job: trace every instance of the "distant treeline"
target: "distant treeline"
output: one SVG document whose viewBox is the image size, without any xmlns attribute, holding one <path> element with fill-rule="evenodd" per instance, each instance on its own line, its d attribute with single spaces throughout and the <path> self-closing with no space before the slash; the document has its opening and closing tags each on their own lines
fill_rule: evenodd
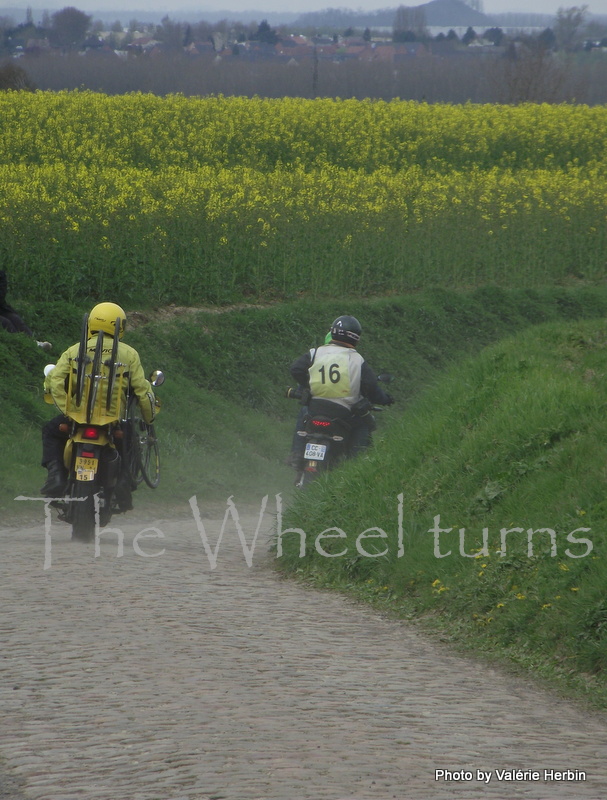
<svg viewBox="0 0 607 800">
<path fill-rule="evenodd" d="M 18 60 L 29 83 L 39 89 L 56 91 L 82 88 L 114 95 L 137 91 L 163 96 L 178 93 L 188 96 L 222 95 L 253 97 L 313 97 L 399 99 L 433 103 L 473 103 L 566 102 L 600 105 L 607 102 L 607 58 L 584 53 L 556 56 L 538 52 L 519 53 L 516 59 L 499 56 L 482 55 L 471 51 L 438 58 L 427 56 L 413 57 L 396 65 L 390 62 L 371 63 L 354 60 L 341 63 L 312 59 L 296 64 L 267 59 L 253 61 L 230 56 L 219 58 L 213 54 L 192 59 L 182 54 L 171 54 L 122 60 L 95 54 L 70 54 L 60 58 L 53 55 Z"/>
</svg>

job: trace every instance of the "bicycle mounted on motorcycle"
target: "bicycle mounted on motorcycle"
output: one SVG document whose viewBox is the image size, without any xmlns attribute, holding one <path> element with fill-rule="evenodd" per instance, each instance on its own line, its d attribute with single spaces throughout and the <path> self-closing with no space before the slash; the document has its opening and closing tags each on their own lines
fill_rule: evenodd
<svg viewBox="0 0 607 800">
<path fill-rule="evenodd" d="M 45 401 L 56 404 L 67 420 L 59 424 L 59 429 L 67 436 L 62 458 L 68 477 L 63 495 L 50 503 L 59 510 L 59 519 L 72 525 L 72 539 L 93 540 L 96 529 L 107 525 L 113 513 L 132 509 L 130 493 L 143 480 L 154 489 L 159 483 L 158 445 L 153 425 L 143 419 L 137 397 L 131 390 L 128 365 L 118 360 L 120 342 L 125 320 L 118 317 L 112 326 L 114 333 L 111 339 L 99 330 L 93 351 L 89 315 L 85 314 L 81 338 L 76 356 L 69 358 L 69 369 L 65 382 L 65 408 L 61 407 L 52 395 L 49 383 L 55 364 L 45 367 Z M 150 383 L 157 387 L 164 382 L 163 372 L 155 371 L 150 377 Z M 151 395 L 155 408 L 160 403 Z"/>
</svg>

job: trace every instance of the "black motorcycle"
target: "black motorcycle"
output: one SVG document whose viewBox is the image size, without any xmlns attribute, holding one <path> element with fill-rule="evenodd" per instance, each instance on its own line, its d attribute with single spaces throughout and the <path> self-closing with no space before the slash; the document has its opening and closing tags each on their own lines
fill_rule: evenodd
<svg viewBox="0 0 607 800">
<path fill-rule="evenodd" d="M 382 407 L 374 405 L 368 400 L 364 398 L 349 411 L 334 403 L 324 400 L 310 398 L 309 391 L 302 387 L 287 389 L 286 397 L 298 400 L 307 409 L 303 419 L 302 429 L 297 431 L 297 435 L 306 441 L 302 456 L 294 466 L 297 474 L 295 485 L 299 488 L 303 488 L 321 473 L 334 469 L 343 460 L 351 458 L 355 455 L 352 416 L 365 418 L 371 432 L 376 426 L 373 413 L 383 411 Z M 390 373 L 383 373 L 378 376 L 378 381 L 389 384 L 394 378 Z"/>
</svg>

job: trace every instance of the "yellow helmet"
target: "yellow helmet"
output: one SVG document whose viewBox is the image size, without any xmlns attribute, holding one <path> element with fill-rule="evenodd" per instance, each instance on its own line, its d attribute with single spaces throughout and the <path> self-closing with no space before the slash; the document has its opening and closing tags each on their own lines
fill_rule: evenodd
<svg viewBox="0 0 607 800">
<path fill-rule="evenodd" d="M 89 337 L 101 331 L 114 337 L 115 331 L 116 321 L 119 320 L 119 338 L 122 339 L 126 325 L 126 315 L 123 309 L 115 303 L 107 302 L 97 304 L 91 311 L 88 320 L 88 329 Z"/>
</svg>

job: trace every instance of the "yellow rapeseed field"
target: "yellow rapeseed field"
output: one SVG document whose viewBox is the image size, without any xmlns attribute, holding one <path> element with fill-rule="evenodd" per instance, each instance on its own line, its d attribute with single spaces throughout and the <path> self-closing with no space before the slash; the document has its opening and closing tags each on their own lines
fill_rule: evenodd
<svg viewBox="0 0 607 800">
<path fill-rule="evenodd" d="M 606 178 L 607 109 L 572 105 L 454 106 L 396 102 L 172 96 L 164 98 L 139 94 L 112 97 L 88 92 L 0 92 L 0 242 L 14 284 L 42 297 L 50 290 L 69 300 L 120 288 L 123 301 L 227 302 L 240 297 L 291 296 L 304 290 L 313 294 L 391 292 L 431 285 L 468 286 L 484 282 L 534 286 L 576 279 L 597 280 L 606 278 Z"/>
</svg>

